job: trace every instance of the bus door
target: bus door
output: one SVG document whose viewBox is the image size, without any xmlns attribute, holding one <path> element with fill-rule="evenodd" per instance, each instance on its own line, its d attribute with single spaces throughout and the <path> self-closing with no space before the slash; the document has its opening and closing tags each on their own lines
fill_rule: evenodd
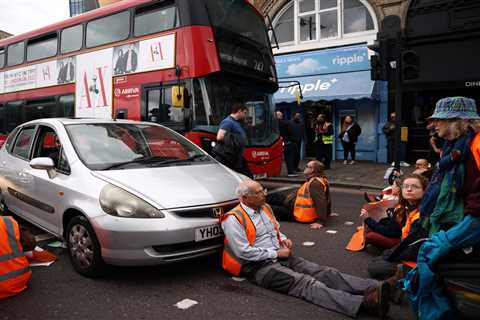
<svg viewBox="0 0 480 320">
<path fill-rule="evenodd" d="M 141 116 L 141 120 L 151 122 L 162 124 L 174 130 L 183 134 L 189 131 L 191 126 L 191 114 L 189 106 L 189 96 L 188 91 L 184 84 L 170 84 L 151 87 L 144 87 L 142 98 Z"/>
</svg>

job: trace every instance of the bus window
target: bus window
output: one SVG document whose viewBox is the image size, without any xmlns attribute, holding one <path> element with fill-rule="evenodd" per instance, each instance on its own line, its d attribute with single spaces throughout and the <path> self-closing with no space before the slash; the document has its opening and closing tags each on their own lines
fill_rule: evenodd
<svg viewBox="0 0 480 320">
<path fill-rule="evenodd" d="M 179 26 L 178 12 L 176 7 L 165 8 L 165 3 L 158 3 L 143 7 L 137 9 L 135 13 L 134 24 L 134 34 L 136 37 L 151 34 L 156 32 L 160 32 L 165 30 L 177 27 Z M 170 3 L 173 1 L 169 1 Z"/>
<path fill-rule="evenodd" d="M 125 11 L 119 13 L 92 21 L 87 24 L 86 35 L 86 46 L 89 48 L 112 42 L 123 40 L 129 37 L 130 23 L 130 11 Z"/>
<path fill-rule="evenodd" d="M 49 98 L 44 98 L 32 100 L 27 101 L 24 107 L 25 117 L 25 121 L 29 121 L 37 119 L 57 117 L 61 115 L 59 111 L 54 97 L 47 97 Z"/>
<path fill-rule="evenodd" d="M 41 37 L 37 39 L 29 40 L 27 44 L 27 61 L 32 61 L 54 56 L 57 54 L 57 41 L 58 41 L 56 33 L 52 33 Z"/>
<path fill-rule="evenodd" d="M 5 52 L 4 48 L 0 48 L 0 69 L 3 68 L 5 61 Z"/>
<path fill-rule="evenodd" d="M 82 48 L 83 36 L 83 25 L 78 25 L 63 29 L 61 33 L 61 47 L 60 51 L 62 54 L 71 52 L 76 51 Z"/>
<path fill-rule="evenodd" d="M 59 105 L 59 116 L 71 118 L 75 117 L 74 116 L 74 95 L 66 95 L 64 96 L 60 96 L 58 101 Z"/>
<path fill-rule="evenodd" d="M 8 47 L 7 65 L 10 66 L 14 66 L 20 64 L 24 61 L 24 43 L 23 41 L 12 44 L 11 43 Z"/>
<path fill-rule="evenodd" d="M 152 88 L 146 90 L 146 110 L 142 114 L 142 120 L 147 121 L 164 124 L 174 130 L 181 131 L 185 131 L 185 116 L 191 111 L 187 108 L 179 108 L 172 105 L 172 86 L 166 86 L 161 88 Z M 184 90 L 184 94 L 188 96 L 187 90 Z M 188 106 L 188 99 L 186 103 Z"/>
<path fill-rule="evenodd" d="M 20 124 L 24 122 L 23 103 L 23 101 L 12 101 L 14 102 L 9 102 L 5 105 L 6 111 L 5 109 L 6 115 L 6 123 L 7 131 L 9 132 L 11 131 Z"/>
</svg>

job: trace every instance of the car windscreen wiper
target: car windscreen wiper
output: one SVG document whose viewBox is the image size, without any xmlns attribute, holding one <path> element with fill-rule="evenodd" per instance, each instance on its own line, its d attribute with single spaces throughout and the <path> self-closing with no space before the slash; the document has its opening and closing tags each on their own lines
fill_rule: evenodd
<svg viewBox="0 0 480 320">
<path fill-rule="evenodd" d="M 197 154 L 188 158 L 182 159 L 177 158 L 175 159 L 170 159 L 162 161 L 157 162 L 156 161 L 155 166 L 159 166 L 168 164 L 181 163 L 187 163 L 197 161 L 197 160 L 202 161 L 210 161 L 210 159 L 207 155 L 203 154 Z"/>
<path fill-rule="evenodd" d="M 176 158 L 167 157 L 159 156 L 152 156 L 150 157 L 146 157 L 138 158 L 131 160 L 123 162 L 115 163 L 105 167 L 101 169 L 104 170 L 108 170 L 120 168 L 127 165 L 134 164 L 149 164 L 159 162 L 174 160 L 176 160 Z"/>
</svg>

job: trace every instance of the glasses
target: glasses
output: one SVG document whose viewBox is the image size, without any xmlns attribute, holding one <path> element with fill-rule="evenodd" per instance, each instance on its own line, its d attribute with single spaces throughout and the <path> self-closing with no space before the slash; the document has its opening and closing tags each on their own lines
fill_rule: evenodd
<svg viewBox="0 0 480 320">
<path fill-rule="evenodd" d="M 402 189 L 409 189 L 416 190 L 421 189 L 421 187 L 417 185 L 411 184 L 403 184 L 402 187 Z"/>
<path fill-rule="evenodd" d="M 262 188 L 261 190 L 254 192 L 250 192 L 254 195 L 257 196 L 263 194 L 263 195 L 267 195 L 268 191 L 266 188 Z"/>
</svg>

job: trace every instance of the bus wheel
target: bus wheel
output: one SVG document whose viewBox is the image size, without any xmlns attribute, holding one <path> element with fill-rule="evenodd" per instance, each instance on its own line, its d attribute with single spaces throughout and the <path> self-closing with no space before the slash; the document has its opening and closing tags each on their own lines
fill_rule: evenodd
<svg viewBox="0 0 480 320">
<path fill-rule="evenodd" d="M 66 237 L 69 253 L 70 260 L 75 270 L 83 276 L 94 278 L 103 275 L 105 270 L 106 266 L 101 256 L 101 249 L 97 238 L 93 229 L 85 217 L 81 216 L 75 216 L 68 222 Z"/>
</svg>

